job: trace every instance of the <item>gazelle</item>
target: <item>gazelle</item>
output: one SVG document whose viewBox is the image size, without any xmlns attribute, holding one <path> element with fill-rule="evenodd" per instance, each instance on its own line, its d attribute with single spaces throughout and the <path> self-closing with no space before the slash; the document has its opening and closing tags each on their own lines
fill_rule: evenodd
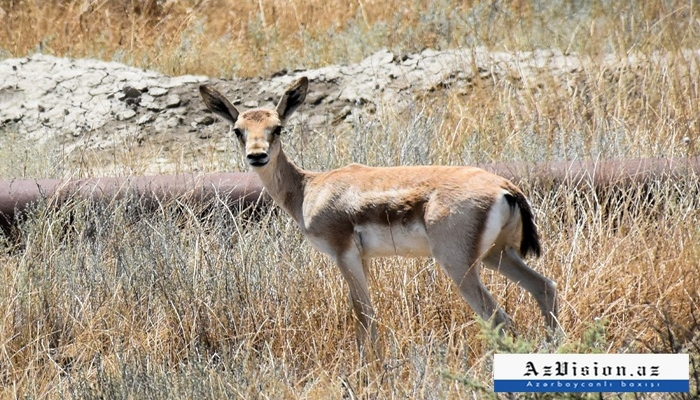
<svg viewBox="0 0 700 400">
<path fill-rule="evenodd" d="M 498 305 L 480 279 L 480 261 L 514 281 L 534 296 L 549 327 L 555 328 L 557 313 L 556 284 L 528 266 L 521 258 L 529 253 L 540 254 L 540 244 L 531 209 L 523 193 L 508 180 L 478 168 L 463 166 L 413 166 L 377 168 L 356 164 L 327 172 L 309 172 L 295 165 L 282 151 L 281 132 L 284 124 L 305 99 L 308 88 L 308 78 L 300 77 L 288 88 L 274 110 L 254 109 L 240 113 L 226 97 L 210 86 L 200 85 L 200 93 L 209 109 L 230 122 L 248 163 L 259 177 L 272 198 L 296 221 L 306 239 L 317 249 L 331 257 L 336 263 L 349 287 L 351 303 L 356 319 L 357 342 L 361 353 L 377 339 L 375 316 L 369 294 L 367 270 L 370 258 L 387 256 L 434 257 L 458 287 L 462 296 L 476 313 L 484 319 L 493 318 L 493 325 L 511 324 L 511 319 Z"/>
</svg>

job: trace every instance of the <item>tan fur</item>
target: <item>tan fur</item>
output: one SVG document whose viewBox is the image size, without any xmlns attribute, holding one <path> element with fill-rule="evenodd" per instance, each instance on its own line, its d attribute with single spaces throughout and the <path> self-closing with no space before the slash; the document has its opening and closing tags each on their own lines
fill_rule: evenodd
<svg viewBox="0 0 700 400">
<path fill-rule="evenodd" d="M 242 121 L 252 121 L 258 123 L 264 123 L 265 125 L 269 125 L 271 121 L 278 120 L 276 113 L 272 111 L 268 110 L 255 109 L 244 112 L 241 116 Z"/>
<path fill-rule="evenodd" d="M 308 83 L 305 77 L 293 83 L 280 101 L 276 111 L 252 110 L 241 114 L 220 94 L 210 87 L 201 88 L 202 97 L 211 110 L 232 122 L 241 133 L 240 143 L 250 163 L 277 204 L 293 217 L 311 244 L 334 259 L 350 288 L 351 301 L 358 323 L 356 329 L 360 350 L 373 345 L 377 337 L 374 313 L 369 296 L 367 277 L 368 259 L 377 256 L 433 256 L 458 286 L 461 294 L 478 315 L 485 319 L 493 318 L 494 324 L 508 324 L 511 318 L 499 307 L 479 278 L 480 261 L 518 283 L 535 296 L 549 326 L 555 327 L 557 311 L 555 284 L 526 265 L 518 255 L 523 242 L 539 253 L 539 243 L 529 206 L 520 190 L 506 179 L 477 168 L 464 166 L 425 166 L 376 168 L 355 164 L 323 173 L 305 171 L 292 163 L 282 151 L 280 140 L 273 133 L 305 99 Z"/>
</svg>

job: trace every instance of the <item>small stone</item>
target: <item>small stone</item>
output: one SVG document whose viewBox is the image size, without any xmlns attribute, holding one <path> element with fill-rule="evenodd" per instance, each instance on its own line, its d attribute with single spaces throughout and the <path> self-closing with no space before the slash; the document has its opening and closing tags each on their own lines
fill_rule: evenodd
<svg viewBox="0 0 700 400">
<path fill-rule="evenodd" d="M 215 119 L 210 115 L 204 115 L 206 116 L 199 117 L 194 120 L 195 123 L 199 125 L 210 125 L 214 123 Z"/>
<path fill-rule="evenodd" d="M 254 100 L 249 100 L 251 101 L 246 101 L 243 105 L 248 108 L 256 108 L 259 106 L 259 102 Z"/>
<path fill-rule="evenodd" d="M 117 120 L 121 120 L 121 121 L 130 119 L 136 116 L 136 112 L 131 109 L 127 109 L 117 114 Z"/>
<path fill-rule="evenodd" d="M 173 108 L 177 107 L 181 104 L 181 100 L 179 96 L 175 95 L 168 95 L 165 101 L 165 107 L 168 108 Z"/>
<path fill-rule="evenodd" d="M 145 105 L 145 107 L 150 111 L 162 111 L 165 107 L 164 105 L 158 102 L 151 102 Z"/>
<path fill-rule="evenodd" d="M 155 100 L 154 97 L 149 94 L 145 94 L 145 93 L 141 95 L 141 104 L 147 104 L 152 102 Z"/>
<path fill-rule="evenodd" d="M 132 87 L 140 92 L 145 92 L 148 88 L 148 86 L 146 82 L 142 80 L 143 81 L 137 81 L 132 83 Z"/>
<path fill-rule="evenodd" d="M 164 95 L 168 93 L 168 90 L 164 88 L 160 87 L 153 87 L 148 90 L 148 92 L 149 94 L 154 97 L 159 97 Z"/>
<path fill-rule="evenodd" d="M 136 98 L 140 97 L 142 92 L 139 90 L 131 86 L 125 86 L 121 91 L 125 94 L 126 98 Z"/>
<path fill-rule="evenodd" d="M 143 125 L 151 122 L 155 119 L 155 115 L 152 113 L 148 113 L 144 115 L 137 121 L 138 126 L 139 125 Z"/>
</svg>

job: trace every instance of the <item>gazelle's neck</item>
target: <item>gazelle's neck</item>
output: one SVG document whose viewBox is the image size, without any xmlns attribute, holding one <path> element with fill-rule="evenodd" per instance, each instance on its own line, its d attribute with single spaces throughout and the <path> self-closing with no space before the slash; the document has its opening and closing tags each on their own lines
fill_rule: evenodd
<svg viewBox="0 0 700 400">
<path fill-rule="evenodd" d="M 265 167 L 255 169 L 265 188 L 269 193 L 275 202 L 294 218 L 301 225 L 302 223 L 302 209 L 304 192 L 308 179 L 312 173 L 304 170 L 289 160 L 281 148 L 279 152 Z"/>
</svg>

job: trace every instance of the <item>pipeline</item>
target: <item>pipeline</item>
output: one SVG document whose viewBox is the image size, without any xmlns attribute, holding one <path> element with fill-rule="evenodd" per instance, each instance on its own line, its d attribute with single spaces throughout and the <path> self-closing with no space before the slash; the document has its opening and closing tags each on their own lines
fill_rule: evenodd
<svg viewBox="0 0 700 400">
<path fill-rule="evenodd" d="M 139 199 L 141 203 L 153 207 L 175 201 L 187 201 L 193 204 L 207 204 L 216 197 L 232 209 L 253 208 L 260 209 L 270 206 L 271 200 L 264 194 L 262 185 L 257 176 L 251 173 L 211 173 L 198 175 L 190 174 L 129 177 L 125 178 L 95 178 L 64 181 L 53 179 L 0 181 L 0 226 L 6 233 L 20 220 L 19 216 L 33 204 L 44 199 L 57 207 L 72 199 L 90 199 L 97 202 L 109 201 L 131 197 Z M 533 191 L 554 190 L 561 187 L 600 191 L 622 190 L 627 187 L 647 186 L 656 181 L 688 179 L 697 183 L 700 176 L 700 157 L 677 159 L 652 158 L 631 160 L 577 161 L 530 163 L 499 163 L 478 165 L 482 168 L 521 184 L 525 184 Z"/>
<path fill-rule="evenodd" d="M 550 190 L 562 186 L 572 188 L 601 190 L 615 188 L 623 188 L 630 185 L 648 184 L 655 181 L 670 180 L 676 180 L 700 177 L 700 157 L 693 157 L 672 159 L 662 158 L 651 158 L 595 161 L 591 160 L 585 160 L 533 163 L 498 163 L 479 165 L 479 167 L 518 183 L 524 182 L 535 190 Z"/>
<path fill-rule="evenodd" d="M 263 194 L 263 187 L 256 175 L 248 173 L 211 173 L 209 174 L 187 174 L 146 176 L 93 178 L 63 181 L 58 179 L 45 179 L 33 180 L 29 179 L 0 181 L 0 227 L 6 233 L 19 222 L 22 214 L 30 207 L 38 202 L 43 201 L 55 207 L 60 207 L 70 200 L 90 200 L 94 202 L 110 202 L 116 200 L 137 200 L 142 210 L 154 209 L 162 205 L 172 204 L 174 201 L 196 205 L 210 204 L 215 198 L 233 210 L 239 210 L 267 205 L 270 199 Z"/>
</svg>

